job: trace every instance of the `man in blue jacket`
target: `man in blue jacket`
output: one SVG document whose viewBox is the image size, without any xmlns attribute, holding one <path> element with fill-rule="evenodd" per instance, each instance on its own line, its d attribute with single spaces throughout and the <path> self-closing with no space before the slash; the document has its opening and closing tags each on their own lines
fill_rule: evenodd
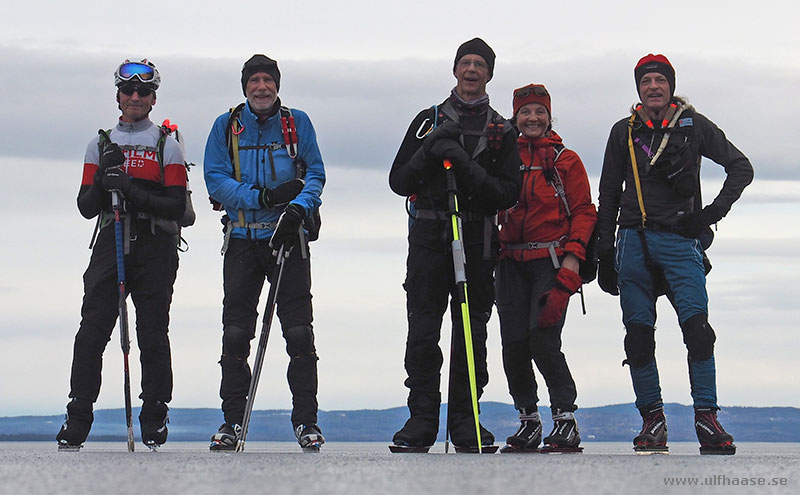
<svg viewBox="0 0 800 495">
<path fill-rule="evenodd" d="M 221 115 L 214 122 L 205 150 L 204 175 L 210 198 L 225 208 L 223 332 L 221 364 L 222 374 L 220 393 L 225 422 L 212 438 L 211 450 L 233 450 L 240 434 L 251 375 L 247 361 L 258 315 L 257 306 L 265 278 L 272 284 L 280 246 L 288 253 L 277 298 L 277 311 L 290 360 L 287 376 L 293 399 L 292 422 L 298 441 L 302 447 L 323 443 L 324 439 L 317 424 L 317 356 L 314 344 L 310 266 L 307 239 L 315 235 L 312 219 L 320 205 L 325 173 L 313 126 L 303 111 L 282 107 L 279 97 L 280 75 L 277 62 L 257 53 L 245 63 L 242 70 L 241 84 L 247 101 L 241 108 Z M 233 136 L 238 137 L 238 147 L 228 146 Z"/>
</svg>

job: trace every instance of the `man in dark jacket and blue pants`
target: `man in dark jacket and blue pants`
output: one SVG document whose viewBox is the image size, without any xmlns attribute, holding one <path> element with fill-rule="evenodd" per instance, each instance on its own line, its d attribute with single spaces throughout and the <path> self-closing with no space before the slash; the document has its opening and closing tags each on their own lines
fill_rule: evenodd
<svg viewBox="0 0 800 495">
<path fill-rule="evenodd" d="M 675 97 L 675 70 L 665 56 L 651 54 L 642 58 L 635 67 L 635 80 L 641 103 L 631 108 L 631 115 L 614 124 L 607 144 L 600 184 L 598 219 L 599 282 L 604 291 L 619 295 L 626 330 L 625 349 L 638 408 L 643 418 L 643 431 L 634 439 L 635 451 L 645 453 L 667 451 L 666 421 L 655 359 L 655 305 L 658 295 L 666 294 L 677 313 L 687 350 L 691 391 L 695 413 L 695 425 L 702 453 L 735 454 L 734 438 L 724 430 L 717 419 L 718 410 L 713 346 L 716 336 L 708 321 L 708 300 L 705 275 L 710 268 L 705 252 L 714 237 L 710 227 L 724 217 L 752 179 L 753 169 L 748 159 L 731 143 L 717 126 L 679 97 Z M 722 189 L 710 204 L 703 206 L 700 191 L 700 161 L 703 156 L 723 166 L 727 176 Z M 619 226 L 615 246 L 616 222 Z"/>
</svg>

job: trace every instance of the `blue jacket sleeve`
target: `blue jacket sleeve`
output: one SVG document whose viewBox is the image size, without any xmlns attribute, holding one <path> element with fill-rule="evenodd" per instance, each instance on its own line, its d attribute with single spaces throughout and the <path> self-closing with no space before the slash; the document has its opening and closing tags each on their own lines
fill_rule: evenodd
<svg viewBox="0 0 800 495">
<path fill-rule="evenodd" d="M 224 205 L 229 214 L 238 209 L 256 209 L 260 208 L 258 201 L 258 190 L 253 190 L 251 184 L 237 182 L 234 176 L 234 168 L 231 161 L 226 140 L 225 131 L 229 115 L 226 113 L 219 116 L 215 121 L 210 132 L 206 145 L 204 157 L 204 178 L 209 196 Z"/>
</svg>

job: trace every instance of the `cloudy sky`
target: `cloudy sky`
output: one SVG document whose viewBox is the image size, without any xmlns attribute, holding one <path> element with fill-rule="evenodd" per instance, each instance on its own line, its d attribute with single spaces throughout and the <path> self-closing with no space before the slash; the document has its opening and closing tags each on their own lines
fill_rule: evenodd
<svg viewBox="0 0 800 495">
<path fill-rule="evenodd" d="M 186 138 L 188 159 L 198 164 L 190 176 L 198 223 L 184 232 L 191 249 L 182 255 L 171 315 L 175 388 L 172 407 L 218 407 L 221 295 L 220 216 L 208 208 L 202 174 L 202 153 L 213 118 L 243 100 L 239 81 L 241 64 L 254 53 L 264 53 L 280 61 L 283 103 L 307 111 L 316 128 L 327 171 L 321 239 L 313 245 L 313 285 L 322 409 L 386 408 L 404 404 L 405 303 L 402 288 L 406 253 L 404 201 L 388 189 L 387 172 L 409 121 L 421 109 L 442 101 L 453 87 L 452 64 L 457 45 L 477 35 L 485 39 L 497 53 L 495 76 L 488 87 L 494 108 L 509 115 L 512 89 L 532 82 L 545 83 L 552 93 L 556 130 L 583 159 L 596 192 L 608 130 L 635 101 L 633 66 L 647 52 L 667 54 L 677 71 L 677 91 L 720 126 L 753 163 L 757 178 L 720 226 L 710 255 L 714 268 L 709 278 L 711 323 L 716 330 L 720 405 L 800 406 L 797 333 L 800 177 L 796 171 L 800 145 L 793 131 L 800 108 L 796 96 L 800 75 L 800 45 L 790 1 L 722 2 L 673 1 L 668 4 L 633 2 L 396 2 L 352 1 L 345 4 L 319 1 L 294 2 L 142 1 L 129 5 L 75 1 L 64 7 L 33 0 L 0 7 L 0 102 L 1 229 L 0 266 L 0 416 L 61 413 L 66 402 L 73 338 L 79 324 L 83 274 L 91 252 L 86 248 L 95 222 L 82 219 L 75 205 L 85 147 L 98 128 L 111 128 L 117 117 L 112 72 L 123 58 L 150 57 L 164 78 L 152 119 L 177 121 Z M 633 401 L 627 369 L 619 365 L 624 357 L 619 302 L 592 284 L 586 288 L 587 315 L 582 315 L 578 298 L 572 299 L 563 345 L 578 386 L 580 407 Z M 674 314 L 666 302 L 659 306 L 658 358 L 665 401 L 690 403 L 684 346 Z M 272 334 L 256 408 L 289 408 L 290 400 L 285 378 L 286 355 L 278 332 Z M 116 330 L 105 354 L 104 384 L 97 407 L 122 407 L 122 365 Z M 490 322 L 490 381 L 484 399 L 510 402 L 501 364 L 497 315 Z M 704 163 L 704 198 L 714 198 L 724 177 L 719 166 Z M 133 393 L 138 394 L 138 356 L 133 350 Z M 443 348 L 448 349 L 449 331 L 443 331 Z"/>
</svg>

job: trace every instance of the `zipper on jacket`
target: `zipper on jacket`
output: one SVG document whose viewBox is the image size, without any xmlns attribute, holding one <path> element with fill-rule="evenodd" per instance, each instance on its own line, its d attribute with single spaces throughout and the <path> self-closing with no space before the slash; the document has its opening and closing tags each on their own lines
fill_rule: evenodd
<svg viewBox="0 0 800 495">
<path fill-rule="evenodd" d="M 271 147 L 267 149 L 267 150 L 269 158 L 271 173 L 273 182 L 277 181 L 277 178 L 272 149 Z"/>
</svg>

